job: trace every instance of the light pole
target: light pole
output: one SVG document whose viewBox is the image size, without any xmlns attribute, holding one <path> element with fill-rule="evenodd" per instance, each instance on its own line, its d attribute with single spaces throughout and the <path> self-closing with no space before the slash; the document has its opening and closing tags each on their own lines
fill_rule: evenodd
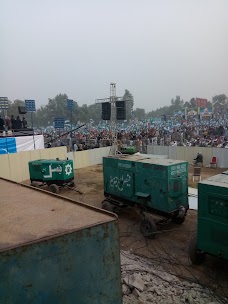
<svg viewBox="0 0 228 304">
<path fill-rule="evenodd" d="M 35 100 L 25 100 L 25 107 L 27 112 L 31 112 L 31 122 L 32 124 L 33 136 L 34 150 L 36 150 L 35 140 L 34 135 L 33 120 L 33 112 L 35 112 L 36 111 Z"/>
<path fill-rule="evenodd" d="M 5 123 L 5 109 L 6 111 L 9 107 L 8 98 L 6 97 L 0 97 L 0 109 L 2 110 L 3 114 L 4 125 L 6 128 Z"/>
<path fill-rule="evenodd" d="M 71 125 L 70 140 L 70 147 L 73 148 L 72 145 L 72 119 L 73 105 L 73 100 L 69 99 L 67 99 L 67 108 L 70 112 L 71 120 Z"/>
</svg>

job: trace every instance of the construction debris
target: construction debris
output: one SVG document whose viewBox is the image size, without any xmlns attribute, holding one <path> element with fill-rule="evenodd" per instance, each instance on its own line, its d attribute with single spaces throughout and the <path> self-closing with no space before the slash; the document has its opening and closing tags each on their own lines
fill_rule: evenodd
<svg viewBox="0 0 228 304">
<path fill-rule="evenodd" d="M 198 284 L 185 281 L 181 281 L 178 277 L 167 272 L 160 266 L 154 265 L 149 259 L 142 258 L 125 251 L 121 251 L 122 288 L 123 294 L 123 304 L 140 304 L 144 303 L 165 304 L 180 304 L 184 303 L 193 304 L 215 304 L 226 303 L 227 299 L 221 300 L 209 289 Z"/>
</svg>

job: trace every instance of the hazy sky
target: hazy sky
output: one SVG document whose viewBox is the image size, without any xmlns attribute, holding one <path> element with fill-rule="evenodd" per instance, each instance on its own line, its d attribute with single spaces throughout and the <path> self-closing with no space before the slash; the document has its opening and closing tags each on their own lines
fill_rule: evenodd
<svg viewBox="0 0 228 304">
<path fill-rule="evenodd" d="M 228 94 L 228 0 L 63 0 L 0 0 L 0 96 L 7 96 L 10 100 L 19 99 L 35 99 L 38 106 L 45 104 L 59 93 L 65 93 L 80 104 L 93 104 L 96 98 L 108 97 L 110 82 L 117 82 L 117 96 L 122 96 L 126 88 L 133 94 L 135 101 L 135 107 L 143 107 L 148 111 L 164 105 L 169 105 L 172 98 L 179 94 L 185 101 L 193 97 L 199 97 L 211 99 L 215 94 L 223 93 Z"/>
</svg>

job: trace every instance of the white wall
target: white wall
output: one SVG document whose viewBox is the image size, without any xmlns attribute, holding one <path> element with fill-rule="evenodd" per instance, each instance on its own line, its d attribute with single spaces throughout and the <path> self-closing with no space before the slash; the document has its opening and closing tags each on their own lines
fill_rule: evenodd
<svg viewBox="0 0 228 304">
<path fill-rule="evenodd" d="M 67 153 L 66 147 L 57 147 L 55 148 L 27 151 L 12 154 L 0 155 L 0 177 L 19 182 L 29 179 L 29 174 L 28 163 L 30 160 L 43 159 L 53 159 L 57 158 L 62 159 L 68 158 L 74 160 L 74 168 L 77 169 L 98 164 L 102 164 L 102 158 L 109 155 L 110 147 L 106 147 L 84 151 Z M 202 152 L 204 157 L 204 166 L 208 165 L 213 155 L 216 156 L 218 161 L 218 167 L 224 168 L 228 168 L 228 149 L 218 148 L 179 147 L 153 146 L 148 146 L 148 154 L 167 155 L 170 159 L 184 160 L 190 163 L 196 156 L 198 152 Z"/>
<path fill-rule="evenodd" d="M 30 178 L 29 173 L 28 162 L 32 160 L 41 159 L 55 159 L 57 158 L 62 159 L 66 159 L 66 157 L 73 160 L 75 169 L 86 167 L 98 164 L 102 164 L 102 158 L 109 155 L 110 147 L 106 147 L 95 149 L 82 151 L 73 153 L 74 152 L 67 153 L 66 147 L 57 147 L 55 148 L 25 151 L 17 153 L 4 155 L 0 155 L 0 177 L 11 180 L 17 182 L 21 182 Z"/>
<path fill-rule="evenodd" d="M 41 159 L 54 159 L 58 158 L 61 159 L 65 159 L 67 150 L 66 147 L 58 147 L 56 148 L 45 149 L 26 151 L 16 153 L 4 155 L 0 155 L 0 177 L 11 180 L 17 182 L 21 182 L 29 179 L 29 173 L 28 162 L 32 160 Z"/>
<path fill-rule="evenodd" d="M 67 157 L 72 160 L 73 160 L 74 164 L 74 168 L 77 169 L 94 165 L 98 164 L 102 164 L 102 158 L 109 155 L 110 149 L 110 147 L 104 147 L 100 148 L 82 151 L 72 152 L 67 153 Z"/>
<path fill-rule="evenodd" d="M 160 146 L 148 145 L 147 148 L 147 153 L 149 154 L 162 155 L 169 155 L 167 156 L 171 159 L 182 160 L 188 161 L 190 164 L 196 156 L 198 152 L 202 152 L 203 156 L 203 160 L 204 166 L 210 165 L 209 164 L 212 158 L 212 156 L 216 156 L 217 158 L 217 166 L 221 168 L 228 168 L 228 149 L 222 148 L 190 147 L 182 147 Z"/>
</svg>

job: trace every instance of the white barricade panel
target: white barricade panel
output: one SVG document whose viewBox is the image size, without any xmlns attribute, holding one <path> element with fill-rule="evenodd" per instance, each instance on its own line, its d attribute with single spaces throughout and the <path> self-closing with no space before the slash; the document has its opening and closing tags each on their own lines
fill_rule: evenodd
<svg viewBox="0 0 228 304">
<path fill-rule="evenodd" d="M 36 150 L 40 149 L 44 149 L 44 139 L 43 135 L 35 135 L 33 139 L 33 136 L 30 136 L 16 137 L 16 144 L 17 152 L 24 151 L 34 150 L 34 141 L 35 143 L 35 148 Z"/>
</svg>

